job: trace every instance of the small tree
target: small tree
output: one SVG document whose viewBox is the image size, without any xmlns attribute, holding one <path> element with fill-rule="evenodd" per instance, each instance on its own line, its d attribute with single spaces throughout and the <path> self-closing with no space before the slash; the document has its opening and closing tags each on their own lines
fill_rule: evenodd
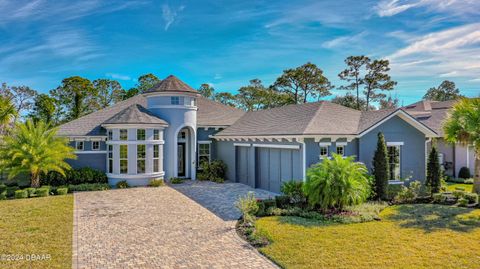
<svg viewBox="0 0 480 269">
<path fill-rule="evenodd" d="M 377 148 L 374 155 L 373 164 L 373 171 L 375 186 L 376 198 L 378 199 L 387 200 L 387 193 L 389 174 L 388 158 L 386 142 L 384 136 L 381 132 L 378 135 Z"/>
<path fill-rule="evenodd" d="M 441 173 L 439 160 L 438 156 L 438 152 L 435 146 L 433 146 L 429 154 L 428 158 L 427 171 L 427 175 L 426 184 L 430 189 L 432 195 L 439 192 L 440 191 L 441 183 Z"/>
</svg>

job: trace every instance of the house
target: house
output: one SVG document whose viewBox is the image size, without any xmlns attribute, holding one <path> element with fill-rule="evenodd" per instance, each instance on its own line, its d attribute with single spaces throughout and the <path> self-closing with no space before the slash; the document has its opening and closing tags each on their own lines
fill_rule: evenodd
<svg viewBox="0 0 480 269">
<path fill-rule="evenodd" d="M 454 177 L 457 177 L 461 168 L 464 167 L 468 167 L 472 176 L 474 173 L 474 167 L 475 155 L 473 145 L 452 144 L 445 141 L 442 126 L 448 115 L 448 111 L 453 107 L 455 100 L 443 101 L 444 102 L 423 100 L 404 107 L 403 109 L 417 120 L 427 126 L 438 134 L 438 137 L 435 142 L 440 153 L 439 158 L 446 175 Z"/>
<path fill-rule="evenodd" d="M 384 133 L 391 158 L 391 180 L 409 177 L 420 180 L 425 178 L 427 143 L 438 134 L 427 125 L 403 110 L 358 111 L 325 101 L 287 106 L 262 111 L 246 112 L 201 97 L 198 92 L 173 76 L 169 76 L 147 92 L 60 126 L 59 135 L 68 137 L 72 146 L 76 148 L 77 160 L 69 161 L 73 167 L 89 167 L 105 170 L 111 185 L 126 179 L 130 185 L 145 185 L 152 179 L 178 177 L 195 179 L 200 162 L 220 159 L 228 165 L 227 179 L 279 193 L 282 181 L 304 180 L 307 168 L 313 164 L 331 157 L 333 153 L 355 157 L 357 161 L 363 162 L 370 169 L 377 142 L 377 133 Z"/>
</svg>

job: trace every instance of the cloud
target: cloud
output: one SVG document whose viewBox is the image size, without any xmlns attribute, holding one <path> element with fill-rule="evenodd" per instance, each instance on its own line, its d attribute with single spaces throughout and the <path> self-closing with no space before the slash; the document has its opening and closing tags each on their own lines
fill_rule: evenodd
<svg viewBox="0 0 480 269">
<path fill-rule="evenodd" d="M 388 0 L 386 1 L 382 1 L 376 6 L 377 14 L 381 17 L 387 17 L 392 16 L 405 11 L 419 4 L 399 4 L 399 0 Z"/>
<path fill-rule="evenodd" d="M 132 78 L 130 76 L 126 75 L 119 74 L 115 73 L 107 73 L 105 74 L 108 78 L 109 77 L 113 79 L 122 80 L 132 80 Z"/>
<path fill-rule="evenodd" d="M 322 47 L 330 49 L 340 48 L 355 45 L 362 41 L 365 36 L 368 35 L 366 31 L 353 35 L 342 36 L 322 43 Z"/>
<path fill-rule="evenodd" d="M 167 31 L 172 23 L 174 23 L 177 17 L 179 12 L 183 11 L 185 8 L 184 4 L 176 9 L 172 9 L 168 4 L 164 4 L 162 7 L 162 17 L 165 23 L 165 25 L 164 30 Z"/>
<path fill-rule="evenodd" d="M 416 75 L 437 75 L 440 77 L 477 77 L 480 72 L 480 22 L 459 26 L 436 32 L 431 33 L 412 39 L 407 46 L 386 57 L 392 61 L 392 71 L 403 74 Z"/>
<path fill-rule="evenodd" d="M 469 15 L 480 14 L 480 2 L 476 0 L 382 0 L 373 8 L 379 17 L 388 17 L 396 15 L 406 11 L 413 8 L 418 8 L 422 7 L 430 11 L 454 14 L 454 15 L 459 16 L 464 16 Z"/>
<path fill-rule="evenodd" d="M 217 80 L 222 79 L 222 75 L 220 74 L 215 74 L 214 79 Z"/>
</svg>

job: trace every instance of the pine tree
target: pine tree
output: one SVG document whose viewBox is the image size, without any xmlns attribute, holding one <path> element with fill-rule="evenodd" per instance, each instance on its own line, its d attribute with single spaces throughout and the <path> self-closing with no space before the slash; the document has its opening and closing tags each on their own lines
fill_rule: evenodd
<svg viewBox="0 0 480 269">
<path fill-rule="evenodd" d="M 438 152 L 435 146 L 433 146 L 429 154 L 427 168 L 427 175 L 426 184 L 430 189 L 432 194 L 437 193 L 440 191 L 441 183 L 441 173 L 438 155 Z"/>
<path fill-rule="evenodd" d="M 377 199 L 386 200 L 387 198 L 387 192 L 389 172 L 387 148 L 384 136 L 381 132 L 378 135 L 377 148 L 374 155 L 373 164 L 373 172 L 375 185 L 376 197 Z"/>
</svg>

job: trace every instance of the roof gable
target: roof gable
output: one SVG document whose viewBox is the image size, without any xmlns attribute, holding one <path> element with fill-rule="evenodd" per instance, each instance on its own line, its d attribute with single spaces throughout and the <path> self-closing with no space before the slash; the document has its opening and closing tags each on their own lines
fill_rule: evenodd
<svg viewBox="0 0 480 269">
<path fill-rule="evenodd" d="M 116 114 L 112 117 L 106 120 L 103 124 L 149 124 L 162 125 L 167 126 L 168 124 L 167 122 L 160 118 L 155 115 L 142 106 L 138 104 L 133 104 Z"/>
<path fill-rule="evenodd" d="M 146 93 L 154 93 L 159 92 L 157 93 L 166 92 L 189 93 L 199 94 L 198 93 L 198 91 L 192 88 L 188 85 L 176 77 L 172 75 L 169 75 L 168 77 L 161 81 L 145 92 Z"/>
</svg>

